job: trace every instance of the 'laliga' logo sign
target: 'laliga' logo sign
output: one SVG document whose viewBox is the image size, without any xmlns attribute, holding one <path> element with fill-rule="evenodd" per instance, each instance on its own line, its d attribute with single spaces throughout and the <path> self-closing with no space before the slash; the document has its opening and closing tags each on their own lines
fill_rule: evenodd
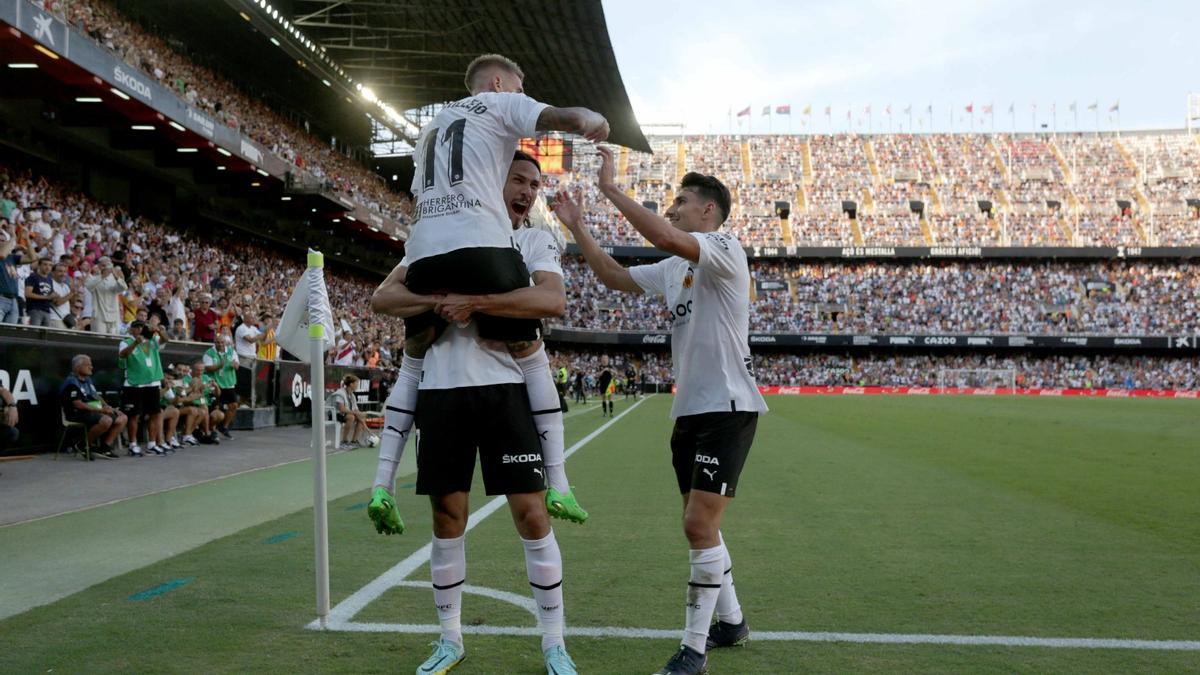
<svg viewBox="0 0 1200 675">
<path fill-rule="evenodd" d="M 294 407 L 300 408 L 305 398 L 311 398 L 311 385 L 305 382 L 300 374 L 296 373 L 293 379 L 291 390 L 291 397 Z"/>
<path fill-rule="evenodd" d="M 8 370 L 0 370 L 0 387 L 10 390 L 14 401 L 18 403 L 25 401 L 33 405 L 38 405 L 37 395 L 33 383 L 30 371 L 26 369 L 17 371 L 15 381 L 11 380 Z"/>
</svg>

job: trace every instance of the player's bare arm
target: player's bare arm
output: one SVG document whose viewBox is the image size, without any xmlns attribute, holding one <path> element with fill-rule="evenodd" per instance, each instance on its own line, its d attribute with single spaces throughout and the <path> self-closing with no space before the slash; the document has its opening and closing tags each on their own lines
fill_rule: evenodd
<svg viewBox="0 0 1200 675">
<path fill-rule="evenodd" d="M 609 126 L 605 118 L 598 113 L 589 109 L 580 107 L 558 108 L 552 106 L 544 109 L 539 115 L 536 125 L 537 131 L 559 131 L 577 134 L 590 141 L 598 143 L 607 139 L 609 132 Z"/>
<path fill-rule="evenodd" d="M 553 210 L 560 220 L 572 234 L 585 260 L 602 282 L 608 287 L 614 290 L 641 294 L 643 290 L 634 280 L 626 268 L 602 250 L 583 223 L 582 210 L 579 204 L 564 192 L 559 192 L 554 199 Z"/>
<path fill-rule="evenodd" d="M 673 226 L 669 221 L 646 208 L 627 195 L 613 180 L 613 157 L 610 148 L 598 147 L 602 160 L 598 175 L 598 184 L 602 194 L 612 202 L 627 219 L 655 248 L 684 258 L 693 262 L 699 262 L 700 245 L 692 235 Z M 675 200 L 685 200 L 689 197 L 686 192 L 681 190 Z"/>
<path fill-rule="evenodd" d="M 537 271 L 532 276 L 535 285 L 505 293 L 482 295 L 469 295 L 447 294 L 439 307 L 438 312 L 449 321 L 463 322 L 469 319 L 470 315 L 477 312 L 497 316 L 516 318 L 551 318 L 561 316 L 566 310 L 566 293 L 562 277 L 551 272 Z"/>
<path fill-rule="evenodd" d="M 421 295 L 411 292 L 404 283 L 407 268 L 399 263 L 374 292 L 371 299 L 371 310 L 377 313 L 400 318 L 408 318 L 434 309 L 441 300 L 443 296 L 433 295 Z"/>
</svg>

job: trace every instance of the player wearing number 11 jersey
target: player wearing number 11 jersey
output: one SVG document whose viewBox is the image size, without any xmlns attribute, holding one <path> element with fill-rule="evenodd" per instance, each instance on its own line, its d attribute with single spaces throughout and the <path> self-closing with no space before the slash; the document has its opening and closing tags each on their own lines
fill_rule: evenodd
<svg viewBox="0 0 1200 675">
<path fill-rule="evenodd" d="M 415 168 L 412 191 L 415 197 L 412 230 L 404 248 L 409 265 L 405 284 L 417 294 L 453 292 L 474 295 L 508 292 L 528 285 L 529 275 L 513 242 L 513 234 L 503 197 L 503 188 L 518 140 L 541 131 L 563 131 L 577 133 L 592 141 L 606 140 L 609 126 L 602 115 L 584 108 L 555 108 L 523 95 L 524 74 L 517 64 L 503 56 L 491 54 L 478 57 L 467 68 L 465 83 L 471 96 L 446 104 L 420 132 L 414 156 Z M 476 315 L 480 337 L 510 343 L 537 340 L 538 321 Z M 444 329 L 444 321 L 431 312 L 406 320 L 406 352 L 415 356 Z"/>
</svg>

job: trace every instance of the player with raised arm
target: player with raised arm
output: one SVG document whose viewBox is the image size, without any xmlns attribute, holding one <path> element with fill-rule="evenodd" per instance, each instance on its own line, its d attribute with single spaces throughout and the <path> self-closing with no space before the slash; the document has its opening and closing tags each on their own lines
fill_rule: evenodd
<svg viewBox="0 0 1200 675">
<path fill-rule="evenodd" d="M 410 290 L 423 295 L 452 292 L 475 295 L 507 292 L 529 286 L 529 273 L 516 247 L 503 192 L 518 140 L 541 131 L 564 131 L 578 134 L 595 143 L 606 139 L 610 128 L 602 115 L 584 108 L 555 108 L 523 95 L 524 74 L 518 65 L 502 55 L 488 54 L 474 59 L 466 70 L 465 81 L 470 96 L 446 105 L 420 133 L 415 154 L 413 226 L 406 244 L 407 269 L 403 279 Z M 411 430 L 424 353 L 446 326 L 445 320 L 431 310 L 405 319 L 405 344 L 395 391 L 404 395 L 386 406 L 380 448 L 381 455 L 399 459 L 407 434 Z M 475 314 L 480 337 L 505 343 L 514 357 L 546 360 L 539 339 L 540 320 Z M 540 365 L 523 361 L 522 366 L 538 371 Z M 390 276 L 379 289 L 396 280 Z"/>
<path fill-rule="evenodd" d="M 731 199 L 728 189 L 716 178 L 695 173 L 684 174 L 675 199 L 663 218 L 643 207 L 614 185 L 612 153 L 601 147 L 600 190 L 650 243 L 673 256 L 657 263 L 626 268 L 603 251 L 584 226 L 580 207 L 562 192 L 556 198 L 555 211 L 574 236 L 587 263 L 608 288 L 633 293 L 648 292 L 664 296 L 672 313 L 672 356 L 677 392 L 670 412 L 675 421 L 671 442 L 672 460 L 684 505 L 683 529 L 689 543 L 690 573 L 683 644 L 657 674 L 678 675 L 706 673 L 706 649 L 743 644 L 750 635 L 733 587 L 731 560 L 720 530 L 721 518 L 733 496 L 755 433 L 758 415 L 768 409 L 756 386 L 748 344 L 750 279 L 745 251 L 734 236 L 717 230 L 728 217 Z"/>
<path fill-rule="evenodd" d="M 551 377 L 548 358 L 539 339 L 533 352 L 515 359 L 525 376 L 526 388 L 539 436 L 547 474 L 546 506 L 551 516 L 578 523 L 585 522 L 589 515 L 579 504 L 571 489 L 565 470 L 563 415 Z M 557 246 L 550 234 L 535 228 L 525 227 L 526 219 L 541 186 L 540 166 L 534 157 L 518 150 L 513 157 L 503 194 L 515 242 L 536 286 L 543 285 L 565 295 Z M 408 429 L 394 428 L 388 416 L 406 412 L 414 408 L 401 409 L 409 401 L 416 401 L 419 371 L 416 378 L 400 378 L 385 403 L 385 423 L 380 446 L 380 463 L 368 512 L 380 533 L 402 534 L 403 525 L 391 494 L 395 472 L 402 457 Z M 493 296 L 447 296 L 442 301 L 449 306 L 458 302 L 467 314 L 484 311 L 511 316 L 551 317 L 562 313 L 538 314 L 507 294 Z M 395 316 L 404 308 L 411 306 L 411 292 L 404 283 L 406 261 L 402 261 L 372 296 L 372 311 Z"/>
<path fill-rule="evenodd" d="M 440 340 L 423 364 L 430 371 L 423 376 L 416 414 L 419 430 L 418 493 L 430 494 L 435 516 L 434 562 L 442 555 L 453 562 L 462 556 L 461 574 L 465 575 L 465 555 L 461 551 L 466 515 L 466 493 L 462 489 L 461 467 L 474 462 L 474 446 L 478 445 L 489 495 L 499 488 L 507 496 L 526 549 L 527 569 L 544 626 L 543 648 L 548 671 L 564 675 L 575 672 L 562 642 L 561 560 L 546 514 L 582 523 L 587 517 L 568 487 L 564 466 L 562 414 L 543 348 L 524 358 L 515 358 L 496 342 L 476 346 L 473 316 L 479 312 L 521 318 L 558 316 L 564 311 L 566 299 L 557 245 L 546 231 L 522 226 L 540 186 L 540 168 L 534 158 L 518 151 L 514 157 L 504 192 L 516 243 L 532 276 L 533 285 L 507 293 L 482 296 L 444 295 L 416 296 L 404 285 L 404 260 L 371 298 L 374 311 L 399 317 L 434 308 L 455 325 L 448 330 L 449 347 Z M 464 384 L 496 376 L 496 354 L 479 360 L 478 356 L 498 350 L 514 365 L 529 398 L 523 413 L 535 423 L 534 448 L 542 450 L 535 459 L 527 448 L 497 456 L 497 443 L 525 438 L 502 429 L 497 439 L 476 439 L 461 430 L 462 421 L 445 412 L 446 401 L 453 401 L 454 386 L 483 391 L 497 400 L 512 392 L 510 373 L 501 368 L 503 388 Z M 369 513 L 379 532 L 390 534 L 404 531 L 391 491 L 403 446 L 402 442 L 394 455 L 381 450 Z M 435 599 L 445 630 L 429 662 L 440 664 L 431 673 L 457 662 L 464 653 L 456 616 L 462 591 L 436 587 Z M 520 431 L 525 426 L 512 400 L 494 406 L 503 414 L 471 412 L 471 428 L 487 424 L 489 419 Z M 526 463 L 537 475 L 536 493 L 522 474 L 514 485 L 492 477 L 519 467 Z M 434 583 L 445 587 L 441 574 L 452 577 L 460 573 L 456 562 L 435 574 Z M 398 398 L 407 396 L 398 383 L 385 405 L 393 408 Z M 440 488 L 442 474 L 451 476 L 448 487 Z M 470 468 L 464 478 L 469 488 Z M 444 364 L 454 358 L 454 368 Z M 529 512 L 536 506 L 541 514 Z"/>
</svg>

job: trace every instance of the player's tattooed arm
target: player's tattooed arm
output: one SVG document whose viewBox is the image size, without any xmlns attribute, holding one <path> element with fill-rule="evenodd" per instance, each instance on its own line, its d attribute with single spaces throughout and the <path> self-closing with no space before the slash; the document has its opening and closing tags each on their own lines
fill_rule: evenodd
<svg viewBox="0 0 1200 675">
<path fill-rule="evenodd" d="M 654 247 L 671 254 L 679 256 L 693 262 L 699 262 L 700 245 L 692 235 L 675 227 L 664 218 L 646 208 L 630 197 L 613 180 L 613 158 L 611 150 L 605 147 L 597 147 L 602 159 L 598 175 L 598 185 L 603 195 L 610 200 L 626 218 Z"/>
<path fill-rule="evenodd" d="M 402 318 L 407 318 L 435 309 L 438 303 L 442 300 L 442 296 L 431 295 L 427 296 L 416 294 L 410 291 L 404 283 L 407 268 L 398 264 L 372 295 L 371 302 L 371 310 L 377 313 Z"/>
<path fill-rule="evenodd" d="M 628 270 L 604 251 L 591 235 L 583 221 L 582 210 L 579 203 L 561 190 L 554 199 L 553 210 L 561 222 L 568 228 L 586 261 L 601 282 L 611 289 L 634 293 L 642 293 L 643 289 L 634 281 Z"/>
<path fill-rule="evenodd" d="M 558 108 L 552 106 L 544 109 L 539 115 L 536 126 L 537 131 L 560 131 L 578 134 L 591 142 L 601 142 L 607 139 L 609 132 L 609 126 L 605 118 L 600 114 L 589 109 L 580 107 Z"/>
</svg>

